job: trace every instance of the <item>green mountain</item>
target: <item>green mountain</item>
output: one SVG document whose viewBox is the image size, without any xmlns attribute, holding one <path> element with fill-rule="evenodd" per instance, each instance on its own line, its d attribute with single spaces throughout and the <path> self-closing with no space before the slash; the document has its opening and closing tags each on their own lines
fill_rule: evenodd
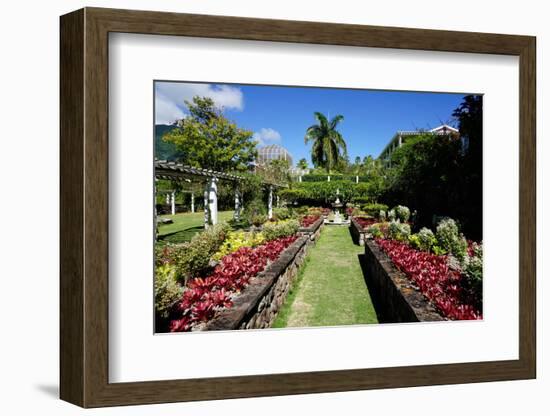
<svg viewBox="0 0 550 416">
<path fill-rule="evenodd" d="M 181 153 L 176 148 L 174 144 L 166 142 L 162 139 L 163 135 L 176 127 L 173 125 L 167 125 L 161 124 L 159 125 L 155 125 L 155 157 L 160 160 L 177 160 L 181 158 Z"/>
</svg>

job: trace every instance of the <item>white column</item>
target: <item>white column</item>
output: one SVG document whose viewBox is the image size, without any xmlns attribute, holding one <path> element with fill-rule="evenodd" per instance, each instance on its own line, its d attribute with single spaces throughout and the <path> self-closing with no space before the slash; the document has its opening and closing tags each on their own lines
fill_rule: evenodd
<svg viewBox="0 0 550 416">
<path fill-rule="evenodd" d="M 170 195 L 171 210 L 171 214 L 174 215 L 176 214 L 175 199 L 175 191 L 172 191 Z"/>
<path fill-rule="evenodd" d="M 208 230 L 210 220 L 209 209 L 209 185 L 210 185 L 208 181 L 207 180 L 205 184 L 204 195 L 203 193 L 204 199 L 204 228 Z"/>
<path fill-rule="evenodd" d="M 398 147 L 401 147 L 402 145 L 402 136 L 400 136 L 402 135 L 398 136 Z"/>
<path fill-rule="evenodd" d="M 279 208 L 280 206 L 280 199 L 278 193 L 276 196 L 276 207 Z"/>
<path fill-rule="evenodd" d="M 165 200 L 167 205 L 171 204 L 170 203 L 170 194 L 168 193 L 166 193 Z"/>
<path fill-rule="evenodd" d="M 330 182 L 330 175 L 327 176 L 327 181 Z"/>
<path fill-rule="evenodd" d="M 191 212 L 194 213 L 195 211 L 195 196 L 193 190 L 191 193 Z"/>
<path fill-rule="evenodd" d="M 268 206 L 268 219 L 272 219 L 273 215 L 273 187 L 271 184 L 269 187 Z"/>
<path fill-rule="evenodd" d="M 300 175 L 299 178 L 299 182 L 302 182 L 302 175 Z"/>
<path fill-rule="evenodd" d="M 208 200 L 209 198 L 209 209 L 211 222 L 214 226 L 218 221 L 218 212 L 217 189 L 217 178 L 211 178 L 210 183 Z"/>
<path fill-rule="evenodd" d="M 356 175 L 356 183 L 359 183 L 359 177 L 360 176 Z"/>
<path fill-rule="evenodd" d="M 234 217 L 235 221 L 239 221 L 240 219 L 240 208 L 241 210 L 240 203 L 240 199 L 239 190 L 237 186 L 235 188 L 235 204 Z"/>
</svg>

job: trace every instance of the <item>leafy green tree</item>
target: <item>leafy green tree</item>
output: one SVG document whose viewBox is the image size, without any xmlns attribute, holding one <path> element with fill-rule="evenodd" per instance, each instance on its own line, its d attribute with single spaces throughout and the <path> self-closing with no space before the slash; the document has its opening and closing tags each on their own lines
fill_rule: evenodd
<svg viewBox="0 0 550 416">
<path fill-rule="evenodd" d="M 314 113 L 317 123 L 311 126 L 306 130 L 305 143 L 312 142 L 311 154 L 313 163 L 315 167 L 321 167 L 325 168 L 326 172 L 330 173 L 332 169 L 336 167 L 341 159 L 347 157 L 347 149 L 345 141 L 340 133 L 337 129 L 338 124 L 345 118 L 341 115 L 337 115 L 329 121 L 326 116 L 319 112 Z"/>
<path fill-rule="evenodd" d="M 297 168 L 301 169 L 303 170 L 308 169 L 308 163 L 306 159 L 304 158 L 303 158 L 299 160 L 297 164 Z"/>
<path fill-rule="evenodd" d="M 290 172 L 290 165 L 288 160 L 280 159 L 274 159 L 267 164 L 261 167 L 262 168 L 258 167 L 256 171 L 258 175 L 262 177 L 266 182 L 271 182 L 279 184 L 286 184 L 291 181 Z"/>
<path fill-rule="evenodd" d="M 446 216 L 458 219 L 462 230 L 470 239 L 482 240 L 482 96 L 466 96 L 461 104 L 453 113 L 458 122 L 460 134 L 438 135 L 424 133 L 414 137 L 409 137 L 405 143 L 392 154 L 391 167 L 384 172 L 386 179 L 386 186 L 382 194 L 382 200 L 390 205 L 407 205 L 418 212 L 417 222 L 419 226 L 433 227 L 433 219 L 439 216 Z"/>
<path fill-rule="evenodd" d="M 215 106 L 211 98 L 195 96 L 192 102 L 186 102 L 190 115 L 178 121 L 175 127 L 164 135 L 163 139 L 169 143 L 173 143 L 180 153 L 179 161 L 187 165 L 221 171 L 245 171 L 257 155 L 256 146 L 257 142 L 252 139 L 253 132 L 240 128 L 236 124 L 225 117 L 220 109 Z"/>
</svg>

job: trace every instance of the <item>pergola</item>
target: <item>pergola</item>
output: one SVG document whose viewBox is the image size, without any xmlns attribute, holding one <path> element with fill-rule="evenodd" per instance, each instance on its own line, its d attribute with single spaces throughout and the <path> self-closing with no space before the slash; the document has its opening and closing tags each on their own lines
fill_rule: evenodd
<svg viewBox="0 0 550 416">
<path fill-rule="evenodd" d="M 242 207 L 242 200 L 239 183 L 246 178 L 238 175 L 206 169 L 191 167 L 179 163 L 162 160 L 155 160 L 154 164 L 155 174 L 155 179 L 165 179 L 173 181 L 184 181 L 188 183 L 200 183 L 204 185 L 204 227 L 207 228 L 211 224 L 217 224 L 218 218 L 217 182 L 221 181 L 230 182 L 234 184 L 235 194 L 235 207 L 234 216 L 235 220 L 239 220 Z M 264 185 L 268 187 L 269 192 L 268 201 L 268 218 L 272 219 L 273 213 L 273 189 L 281 186 L 280 184 L 264 182 Z M 168 191 L 173 214 L 175 212 L 175 191 Z M 194 193 L 191 191 L 192 205 L 192 211 L 194 211 Z"/>
</svg>

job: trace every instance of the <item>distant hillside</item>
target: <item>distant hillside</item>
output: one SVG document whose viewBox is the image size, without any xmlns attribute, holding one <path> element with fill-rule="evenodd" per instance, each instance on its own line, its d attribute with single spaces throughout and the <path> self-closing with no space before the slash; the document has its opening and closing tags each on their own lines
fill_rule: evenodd
<svg viewBox="0 0 550 416">
<path fill-rule="evenodd" d="M 181 154 L 177 150 L 175 146 L 171 143 L 166 142 L 162 140 L 163 135 L 173 129 L 175 127 L 172 125 L 155 125 L 155 158 L 162 160 L 176 160 Z"/>
</svg>

